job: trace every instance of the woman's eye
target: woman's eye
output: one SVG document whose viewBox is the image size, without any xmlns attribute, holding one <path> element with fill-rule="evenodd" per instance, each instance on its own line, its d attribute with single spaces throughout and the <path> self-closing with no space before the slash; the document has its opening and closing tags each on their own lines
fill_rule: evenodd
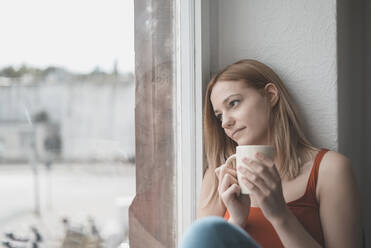
<svg viewBox="0 0 371 248">
<path fill-rule="evenodd" d="M 222 116 L 223 115 L 219 114 L 215 116 L 217 117 L 216 118 L 220 121 L 222 121 Z"/>
<path fill-rule="evenodd" d="M 228 104 L 232 107 L 233 107 L 238 104 L 239 100 L 234 100 L 232 101 Z"/>
</svg>

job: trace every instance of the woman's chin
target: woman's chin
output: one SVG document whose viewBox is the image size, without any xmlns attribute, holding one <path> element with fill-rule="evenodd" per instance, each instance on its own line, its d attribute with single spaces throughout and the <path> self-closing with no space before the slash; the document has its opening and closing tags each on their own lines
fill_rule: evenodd
<svg viewBox="0 0 371 248">
<path fill-rule="evenodd" d="M 234 141 L 240 146 L 245 145 L 267 145 L 266 142 L 260 142 L 255 140 L 255 141 L 253 140 L 245 139 L 242 137 Z"/>
<path fill-rule="evenodd" d="M 248 140 L 243 140 L 245 139 L 241 138 L 237 140 L 236 139 L 236 143 L 240 146 L 245 145 L 253 145 L 253 142 L 249 142 Z"/>
</svg>

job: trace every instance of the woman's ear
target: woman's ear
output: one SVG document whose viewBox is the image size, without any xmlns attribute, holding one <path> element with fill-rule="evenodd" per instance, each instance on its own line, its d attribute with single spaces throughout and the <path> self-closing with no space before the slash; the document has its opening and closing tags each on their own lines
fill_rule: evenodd
<svg viewBox="0 0 371 248">
<path fill-rule="evenodd" d="M 271 107 L 273 107 L 275 106 L 279 99 L 278 89 L 277 89 L 276 85 L 272 83 L 269 83 L 265 85 L 264 89 L 267 97 L 268 97 Z"/>
</svg>

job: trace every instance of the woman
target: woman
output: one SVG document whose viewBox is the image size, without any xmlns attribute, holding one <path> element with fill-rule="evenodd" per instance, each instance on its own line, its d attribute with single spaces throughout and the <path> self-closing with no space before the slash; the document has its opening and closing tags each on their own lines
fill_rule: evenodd
<svg viewBox="0 0 371 248">
<path fill-rule="evenodd" d="M 361 247 L 360 203 L 356 184 L 349 159 L 339 153 L 316 148 L 309 142 L 305 136 L 295 108 L 289 94 L 278 76 L 267 66 L 255 60 L 241 60 L 227 67 L 212 78 L 206 92 L 204 114 L 204 140 L 208 166 L 204 172 L 198 216 L 199 220 L 186 232 L 183 241 L 183 247 L 326 247 Z M 251 168 L 253 172 L 225 164 L 226 158 L 233 154 L 237 145 L 272 145 L 275 149 L 276 156 L 273 161 L 257 153 L 255 161 L 243 161 Z M 242 182 L 250 189 L 251 195 L 241 195 L 237 179 L 237 169 L 243 174 Z"/>
</svg>

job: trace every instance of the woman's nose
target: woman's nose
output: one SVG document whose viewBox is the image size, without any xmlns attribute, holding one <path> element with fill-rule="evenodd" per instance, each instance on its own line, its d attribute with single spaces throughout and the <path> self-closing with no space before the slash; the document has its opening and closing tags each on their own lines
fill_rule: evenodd
<svg viewBox="0 0 371 248">
<path fill-rule="evenodd" d="M 234 123 L 234 122 L 233 118 L 227 115 L 223 115 L 222 126 L 222 128 L 227 128 L 231 127 Z"/>
</svg>

